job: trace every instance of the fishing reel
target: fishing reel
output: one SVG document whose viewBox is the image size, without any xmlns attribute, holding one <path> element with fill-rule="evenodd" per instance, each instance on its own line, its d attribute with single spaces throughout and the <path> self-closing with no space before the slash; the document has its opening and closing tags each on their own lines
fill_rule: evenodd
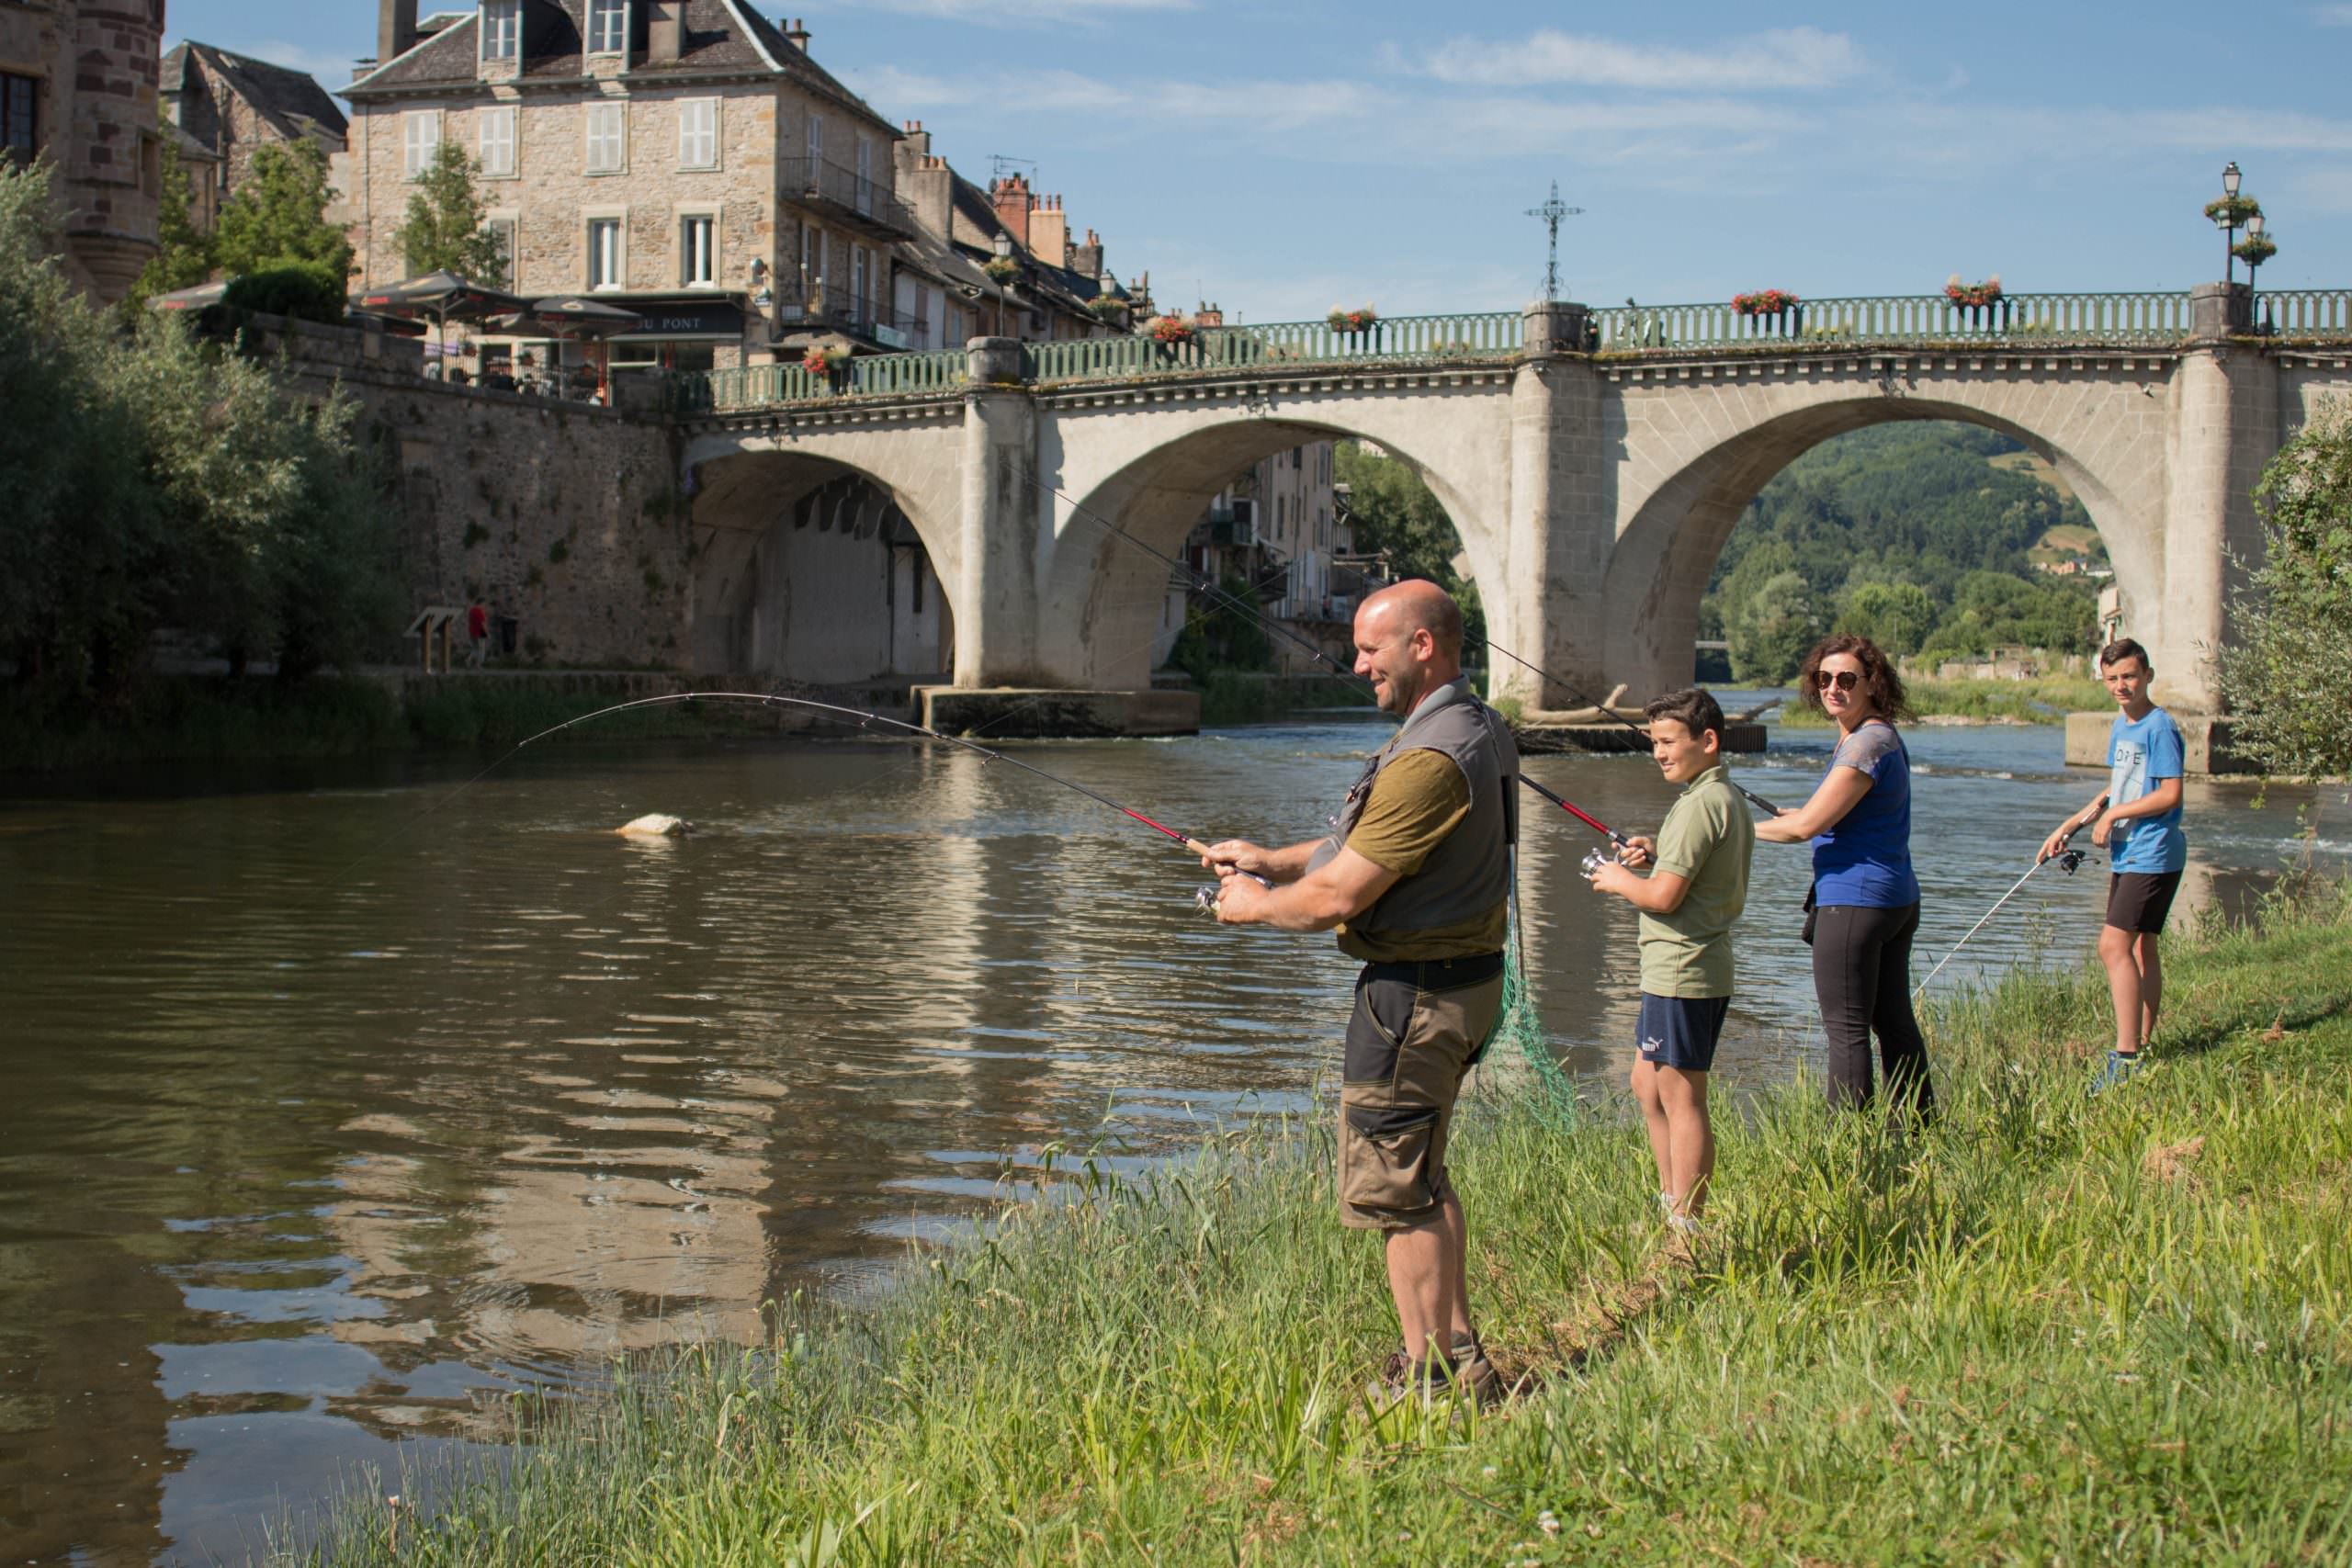
<svg viewBox="0 0 2352 1568">
<path fill-rule="evenodd" d="M 2073 874 L 2086 858 L 2086 852 L 2069 849 L 2053 857 L 2053 861 L 2068 874 Z"/>
<path fill-rule="evenodd" d="M 1579 874 L 1586 880 L 1592 881 L 1600 868 L 1614 863 L 1614 857 L 1599 847 L 1595 847 L 1589 850 L 1580 863 Z"/>
<path fill-rule="evenodd" d="M 1216 910 L 1222 885 L 1205 885 L 1195 889 L 1194 901 L 1197 908 L 1204 912 L 1214 916 Z M 1262 887 L 1271 887 L 1272 884 L 1268 879 L 1254 874 L 1241 874 Z"/>
</svg>

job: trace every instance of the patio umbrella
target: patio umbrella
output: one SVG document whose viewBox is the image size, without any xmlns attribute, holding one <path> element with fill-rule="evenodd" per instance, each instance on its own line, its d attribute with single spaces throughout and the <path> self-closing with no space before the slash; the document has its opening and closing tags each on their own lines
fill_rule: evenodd
<svg viewBox="0 0 2352 1568">
<path fill-rule="evenodd" d="M 232 280 L 224 279 L 152 297 L 148 301 L 149 308 L 160 310 L 201 310 L 221 303 Z"/>
<path fill-rule="evenodd" d="M 481 321 L 524 308 L 522 299 L 445 269 L 410 278 L 355 296 L 352 303 L 356 309 L 391 316 L 435 321 L 444 357 L 446 354 L 446 329 L 448 320 Z"/>
<path fill-rule="evenodd" d="M 499 318 L 503 325 L 538 325 L 558 339 L 593 340 L 629 330 L 641 322 L 639 314 L 574 295 L 537 299 L 520 310 Z"/>
</svg>

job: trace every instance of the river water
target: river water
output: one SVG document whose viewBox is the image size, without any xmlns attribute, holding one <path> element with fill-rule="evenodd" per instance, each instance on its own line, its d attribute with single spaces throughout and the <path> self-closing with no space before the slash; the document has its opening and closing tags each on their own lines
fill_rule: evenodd
<svg viewBox="0 0 2352 1568">
<path fill-rule="evenodd" d="M 0 799 L 0 1563 L 237 1561 L 363 1464 L 494 1436 L 499 1393 L 536 1382 L 592 1379 L 601 1359 L 684 1334 L 755 1335 L 760 1303 L 792 1292 L 866 1289 L 897 1256 L 966 1232 L 1010 1180 L 1035 1183 L 1050 1147 L 1107 1145 L 1120 1164 L 1181 1152 L 1215 1119 L 1300 1108 L 1333 1056 L 1352 970 L 1326 939 L 1223 931 L 1192 906 L 1202 874 L 1161 840 L 1074 794 L 965 751 L 839 741 L 537 749 L 465 786 L 483 758 L 142 779 L 137 788 Z M 1335 716 L 1168 741 L 1055 744 L 1021 754 L 1199 834 L 1288 841 L 1313 833 L 1386 729 L 1377 718 Z M 2028 863 L 2041 833 L 2096 791 L 2094 773 L 2063 768 L 2056 728 L 1914 729 L 1924 953 L 1939 957 Z M 1573 874 L 1593 836 L 1530 796 L 1521 874 L 1530 961 L 1555 1050 L 1610 1093 L 1629 1057 L 1636 970 L 1632 913 Z M 1816 1055 L 1806 951 L 1794 937 L 1804 852 L 1759 845 L 1720 1080 L 1732 1089 L 1792 1073 Z M 2242 901 L 2278 868 L 2307 792 L 2191 783 L 2189 909 Z M 1938 983 L 2087 951 L 2105 880 L 2090 867 L 2072 880 L 2045 870 Z M 1530 759 L 1530 773 L 1622 828 L 1652 829 L 1671 797 L 1645 757 Z M 1825 732 L 1795 730 L 1738 773 L 1764 795 L 1801 801 L 1827 754 Z M 685 815 L 703 830 L 685 841 L 625 842 L 608 829 L 648 810 Z"/>
</svg>

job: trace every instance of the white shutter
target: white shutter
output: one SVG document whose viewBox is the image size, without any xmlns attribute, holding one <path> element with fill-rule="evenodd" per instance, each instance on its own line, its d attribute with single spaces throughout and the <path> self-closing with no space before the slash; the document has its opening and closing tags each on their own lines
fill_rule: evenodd
<svg viewBox="0 0 2352 1568">
<path fill-rule="evenodd" d="M 404 116 L 404 163 L 406 176 L 411 179 L 420 178 L 430 167 L 440 141 L 439 111 L 411 111 Z"/>
<path fill-rule="evenodd" d="M 869 139 L 860 136 L 856 147 L 856 170 L 857 183 L 854 198 L 858 212 L 870 214 L 872 208 L 871 185 L 873 159 L 873 143 Z"/>
<path fill-rule="evenodd" d="M 823 161 L 824 121 L 821 116 L 813 114 L 808 117 L 807 127 L 808 155 L 812 164 L 820 164 Z M 811 180 L 816 176 L 812 166 Z"/>
<path fill-rule="evenodd" d="M 587 168 L 589 173 L 612 173 L 621 171 L 626 165 L 626 105 L 618 103 L 601 103 L 589 106 L 587 111 Z"/>
<path fill-rule="evenodd" d="M 717 98 L 682 100 L 679 105 L 680 164 L 684 168 L 703 169 L 716 167 L 718 164 L 718 122 L 719 105 Z"/>
<path fill-rule="evenodd" d="M 482 173 L 489 176 L 512 176 L 516 171 L 516 110 L 511 107 L 487 108 L 479 112 L 479 157 Z"/>
</svg>

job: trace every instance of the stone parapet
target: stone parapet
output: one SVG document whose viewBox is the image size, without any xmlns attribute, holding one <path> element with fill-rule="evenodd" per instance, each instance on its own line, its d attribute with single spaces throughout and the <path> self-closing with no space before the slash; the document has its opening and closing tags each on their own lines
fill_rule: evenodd
<svg viewBox="0 0 2352 1568">
<path fill-rule="evenodd" d="M 1200 697 L 1195 692 L 1163 690 L 1107 691 L 1008 687 L 980 688 L 930 685 L 912 689 L 920 724 L 945 734 L 984 736 L 989 739 L 1169 736 L 1196 734 L 1200 727 Z"/>
</svg>

